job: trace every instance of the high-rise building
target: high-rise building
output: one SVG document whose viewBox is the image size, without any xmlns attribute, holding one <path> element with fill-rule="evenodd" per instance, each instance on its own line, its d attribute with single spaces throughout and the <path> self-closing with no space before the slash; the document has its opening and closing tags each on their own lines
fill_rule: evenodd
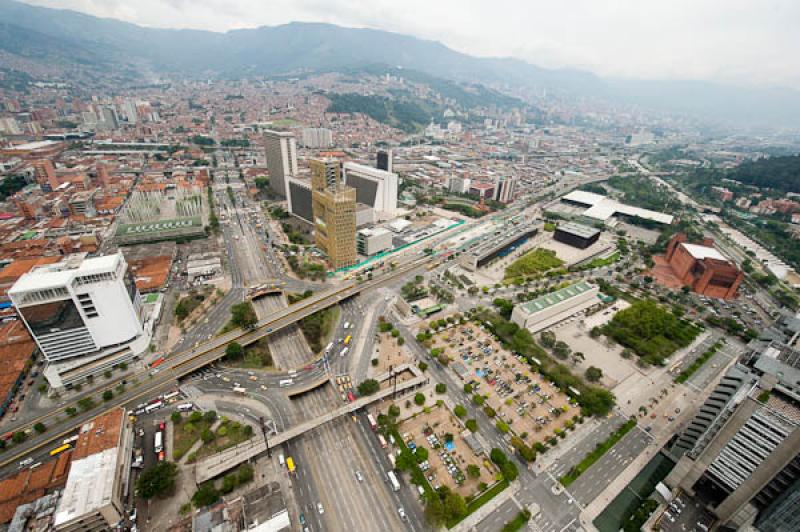
<svg viewBox="0 0 800 532">
<path fill-rule="evenodd" d="M 270 175 L 270 186 L 274 192 L 282 197 L 286 197 L 286 177 L 290 175 L 297 175 L 298 171 L 296 149 L 296 140 L 294 134 L 289 132 L 266 130 L 264 134 L 267 161 L 267 165 Z"/>
<path fill-rule="evenodd" d="M 330 129 L 324 128 L 304 128 L 301 133 L 302 145 L 307 148 L 328 148 L 333 146 L 332 133 Z"/>
<path fill-rule="evenodd" d="M 310 161 L 312 177 L 312 207 L 314 219 L 315 238 L 317 246 L 326 253 L 333 268 L 337 269 L 355 264 L 356 258 L 356 190 L 345 185 L 341 179 L 341 168 L 338 160 L 330 158 L 314 159 Z"/>
<path fill-rule="evenodd" d="M 394 215 L 397 208 L 398 186 L 398 176 L 394 173 L 347 161 L 344 165 L 344 180 L 346 185 L 356 190 L 356 201 L 371 207 L 378 213 L 385 213 L 390 217 Z"/>
<path fill-rule="evenodd" d="M 379 150 L 377 153 L 377 162 L 376 167 L 381 170 L 392 172 L 393 164 L 393 157 L 392 150 Z"/>
<path fill-rule="evenodd" d="M 665 481 L 668 486 L 680 489 L 702 502 L 719 520 L 723 528 L 738 529 L 751 524 L 762 514 L 766 515 L 770 508 L 776 509 L 782 494 L 800 479 L 800 411 L 796 397 L 788 388 L 779 385 L 778 376 L 767 373 L 759 375 L 738 364 L 729 370 L 684 431 L 678 436 L 671 451 L 673 455 L 683 455 Z M 794 351 L 792 364 L 797 364 L 800 354 Z"/>
<path fill-rule="evenodd" d="M 43 191 L 50 192 L 54 191 L 60 184 L 56 175 L 53 163 L 48 159 L 40 159 L 33 162 L 32 165 L 34 169 L 34 176 L 36 181 L 40 186 Z"/>
<path fill-rule="evenodd" d="M 512 177 L 500 177 L 496 180 L 493 196 L 493 200 L 505 203 L 509 203 L 513 200 L 513 196 L 516 186 L 516 178 Z"/>
<path fill-rule="evenodd" d="M 144 331 L 141 316 L 142 301 L 122 252 L 112 255 L 86 258 L 82 255 L 72 255 L 57 263 L 40 266 L 21 276 L 7 293 L 48 363 L 59 363 L 88 356 L 105 355 L 107 351 L 130 357 L 137 355 L 125 346 L 142 337 Z M 46 370 L 45 374 L 55 387 L 62 387 L 56 376 Z M 120 363 L 109 355 L 107 363 Z"/>
<path fill-rule="evenodd" d="M 465 194 L 469 192 L 471 181 L 469 178 L 458 176 L 451 176 L 448 181 L 448 188 L 450 192 Z"/>
<path fill-rule="evenodd" d="M 289 213 L 302 219 L 313 224 L 312 196 L 310 184 L 307 180 L 300 179 L 289 175 L 287 178 L 287 205 Z"/>
</svg>

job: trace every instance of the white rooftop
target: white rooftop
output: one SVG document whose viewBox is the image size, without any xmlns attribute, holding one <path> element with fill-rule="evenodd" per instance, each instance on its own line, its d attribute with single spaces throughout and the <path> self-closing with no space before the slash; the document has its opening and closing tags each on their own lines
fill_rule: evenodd
<svg viewBox="0 0 800 532">
<path fill-rule="evenodd" d="M 54 525 L 57 526 L 88 513 L 92 513 L 96 510 L 110 503 L 113 493 L 113 487 L 117 465 L 117 446 L 72 462 L 66 485 L 54 517 Z"/>
<path fill-rule="evenodd" d="M 728 261 L 716 248 L 696 244 L 684 243 L 680 243 L 689 253 L 692 257 L 698 260 L 702 260 L 708 258 L 724 261 Z"/>
<path fill-rule="evenodd" d="M 395 232 L 401 232 L 407 228 L 412 225 L 412 222 L 401 218 L 399 218 L 387 224 L 387 227 L 391 230 Z"/>
<path fill-rule="evenodd" d="M 54 145 L 59 143 L 57 141 L 47 140 L 40 141 L 36 141 L 23 144 L 19 145 L 12 146 L 6 149 L 24 151 L 29 150 L 33 150 L 43 148 Z"/>
<path fill-rule="evenodd" d="M 79 255 L 73 255 L 66 257 L 60 262 L 37 267 L 22 275 L 9 290 L 9 294 L 20 293 L 54 287 L 64 286 L 71 282 L 74 276 L 115 271 L 122 257 L 121 253 L 90 258 Z"/>
<path fill-rule="evenodd" d="M 373 228 L 368 228 L 360 229 L 358 232 L 367 236 L 379 236 L 390 233 L 390 231 L 384 228 L 380 227 Z"/>
<path fill-rule="evenodd" d="M 674 218 L 674 216 L 621 203 L 617 201 L 602 195 L 590 192 L 577 190 L 570 192 L 561 199 L 590 206 L 582 215 L 599 220 L 605 221 L 617 213 L 646 219 L 665 224 L 671 224 Z"/>
</svg>

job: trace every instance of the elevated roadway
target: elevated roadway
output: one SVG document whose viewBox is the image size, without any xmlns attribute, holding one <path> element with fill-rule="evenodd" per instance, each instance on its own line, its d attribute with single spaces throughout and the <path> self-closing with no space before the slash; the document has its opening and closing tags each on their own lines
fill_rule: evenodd
<svg viewBox="0 0 800 532">
<path fill-rule="evenodd" d="M 156 394 L 175 386 L 178 379 L 199 369 L 223 357 L 228 343 L 235 341 L 245 346 L 286 327 L 310 315 L 363 292 L 389 284 L 438 258 L 431 256 L 425 256 L 414 259 L 370 280 L 362 282 L 352 282 L 321 292 L 281 310 L 272 313 L 256 324 L 255 328 L 248 330 L 236 329 L 187 350 L 169 355 L 162 365 L 146 374 L 140 374 L 138 383 L 104 403 L 101 407 L 82 412 L 76 403 L 83 397 L 91 397 L 95 402 L 105 389 L 113 391 L 120 381 L 110 381 L 107 387 L 93 390 L 79 397 L 75 401 L 45 415 L 22 423 L 12 423 L 3 428 L 5 432 L 30 431 L 29 440 L 12 446 L 3 453 L 0 469 L 16 462 L 29 453 L 48 445 L 105 411 L 121 406 L 131 409 Z M 31 427 L 40 421 L 48 427 L 47 432 L 37 436 Z M 73 417 L 65 417 L 64 410 L 71 406 L 80 412 Z"/>
<path fill-rule="evenodd" d="M 428 378 L 415 366 L 408 364 L 398 366 L 395 374 L 410 371 L 415 374 L 413 378 L 397 384 L 396 388 L 391 386 L 380 391 L 375 394 L 357 399 L 316 418 L 300 423 L 277 435 L 269 438 L 269 447 L 273 448 L 302 434 L 344 415 L 354 412 L 374 402 L 382 400 L 396 392 L 404 391 L 421 385 L 427 382 Z M 265 452 L 267 448 L 265 440 L 257 435 L 250 440 L 198 461 L 195 466 L 196 482 L 199 484 L 214 478 L 239 465 Z M 378 378 L 384 381 L 388 379 L 388 375 L 384 375 Z"/>
</svg>

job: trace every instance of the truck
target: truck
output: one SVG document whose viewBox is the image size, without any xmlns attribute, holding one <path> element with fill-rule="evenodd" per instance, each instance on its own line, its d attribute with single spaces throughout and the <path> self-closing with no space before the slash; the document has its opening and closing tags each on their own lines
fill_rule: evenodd
<svg viewBox="0 0 800 532">
<path fill-rule="evenodd" d="M 394 472 L 390 470 L 387 474 L 388 481 L 389 481 L 392 487 L 392 490 L 396 492 L 400 490 L 400 485 L 396 476 Z"/>
<path fill-rule="evenodd" d="M 378 439 L 382 448 L 384 448 L 384 449 L 388 447 L 388 445 L 385 439 L 382 435 L 378 434 Z"/>
<path fill-rule="evenodd" d="M 368 414 L 367 417 L 368 421 L 369 421 L 371 429 L 374 431 L 377 429 L 377 424 L 374 417 L 373 418 L 372 414 Z"/>
<path fill-rule="evenodd" d="M 165 362 L 165 358 L 162 356 L 150 363 L 150 368 L 152 369 L 156 368 Z"/>
<path fill-rule="evenodd" d="M 155 433 L 154 445 L 154 449 L 155 453 L 159 453 L 163 451 L 163 434 L 160 430 Z"/>
<path fill-rule="evenodd" d="M 233 390 L 234 393 L 238 393 L 243 395 L 246 393 L 246 389 L 240 386 L 234 386 L 232 390 Z"/>
</svg>

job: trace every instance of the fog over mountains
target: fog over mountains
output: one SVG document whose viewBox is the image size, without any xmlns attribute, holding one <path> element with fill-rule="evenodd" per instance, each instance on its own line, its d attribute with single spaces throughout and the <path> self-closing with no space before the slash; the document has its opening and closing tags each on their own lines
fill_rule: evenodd
<svg viewBox="0 0 800 532">
<path fill-rule="evenodd" d="M 408 68 L 452 80 L 524 86 L 576 97 L 593 97 L 660 110 L 684 113 L 738 125 L 755 126 L 796 126 L 800 120 L 800 92 L 789 89 L 747 89 L 700 81 L 660 81 L 605 79 L 586 71 L 545 69 L 513 58 L 478 58 L 457 52 L 440 43 L 384 31 L 348 28 L 322 23 L 294 23 L 278 26 L 236 30 L 223 33 L 195 30 L 153 29 L 111 19 L 102 19 L 72 11 L 37 7 L 8 0 L 0 0 L 0 68 L 14 68 L 13 63 L 2 58 L 22 59 L 21 64 L 78 68 L 122 73 L 133 82 L 138 75 L 146 83 L 148 74 L 173 74 L 199 78 L 216 77 L 235 78 L 350 69 L 378 65 Z"/>
</svg>

